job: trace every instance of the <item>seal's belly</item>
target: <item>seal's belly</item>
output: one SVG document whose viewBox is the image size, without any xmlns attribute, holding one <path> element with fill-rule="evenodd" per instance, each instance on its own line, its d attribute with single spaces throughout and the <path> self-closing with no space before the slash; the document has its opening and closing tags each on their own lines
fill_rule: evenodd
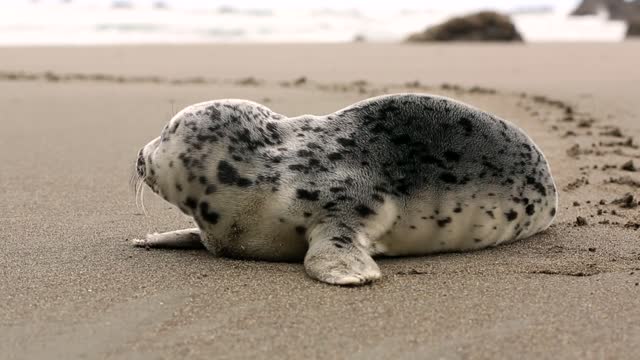
<svg viewBox="0 0 640 360">
<path fill-rule="evenodd" d="M 516 204 L 512 199 L 501 199 L 494 196 L 484 198 L 467 196 L 448 197 L 444 199 L 417 199 L 408 203 L 406 207 L 397 209 L 397 214 L 391 228 L 376 241 L 374 246 L 378 253 L 390 256 L 426 254 L 440 252 L 478 249 L 528 237 L 548 227 L 554 217 L 556 202 L 554 197 L 532 201 L 525 199 Z M 379 215 L 385 218 L 385 213 Z"/>
</svg>

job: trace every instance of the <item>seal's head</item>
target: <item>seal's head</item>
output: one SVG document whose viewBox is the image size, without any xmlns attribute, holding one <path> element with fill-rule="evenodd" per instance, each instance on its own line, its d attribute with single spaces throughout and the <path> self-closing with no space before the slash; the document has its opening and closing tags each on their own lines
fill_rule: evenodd
<svg viewBox="0 0 640 360">
<path fill-rule="evenodd" d="M 134 167 L 134 172 L 131 179 L 131 184 L 137 198 L 142 197 L 142 193 L 145 184 L 153 191 L 167 200 L 166 190 L 162 188 L 158 181 L 160 172 L 162 168 L 155 166 L 155 154 L 161 142 L 159 137 L 150 142 L 138 151 L 137 159 L 136 159 Z"/>
<path fill-rule="evenodd" d="M 152 191 L 167 201 L 183 209 L 184 208 L 180 206 L 186 196 L 193 192 L 194 182 L 198 182 L 192 167 L 189 167 L 188 156 L 191 150 L 185 147 L 184 142 L 176 138 L 171 141 L 163 140 L 162 136 L 147 143 L 143 148 L 139 150 L 135 166 L 135 181 L 136 187 L 143 187 L 145 183 Z"/>
<path fill-rule="evenodd" d="M 280 121 L 284 117 L 259 104 L 243 100 L 226 99 L 206 102 L 192 105 L 182 110 L 169 121 L 162 131 L 160 137 L 153 140 L 138 151 L 135 167 L 134 183 L 138 194 L 144 183 L 162 198 L 181 209 L 187 216 L 196 213 L 203 197 L 215 197 L 218 189 L 224 186 L 228 189 L 247 188 L 255 183 L 251 176 L 264 157 L 279 158 L 270 147 L 282 145 L 284 136 L 289 132 L 287 125 Z"/>
<path fill-rule="evenodd" d="M 207 173 L 210 161 L 215 159 L 217 154 L 221 153 L 222 144 L 218 142 L 220 136 L 213 131 L 220 131 L 220 113 L 213 107 L 209 110 L 201 104 L 197 104 L 184 109 L 174 116 L 163 129 L 160 136 L 152 140 L 139 150 L 135 164 L 134 183 L 138 194 L 145 183 L 155 193 L 167 201 L 177 206 L 186 213 L 190 213 L 190 206 L 184 206 L 187 197 L 199 198 L 204 177 L 210 177 Z"/>
<path fill-rule="evenodd" d="M 150 142 L 139 150 L 135 167 L 137 176 L 152 189 L 156 192 L 156 179 L 157 174 L 156 169 L 154 166 L 154 154 L 160 143 L 160 138 L 158 137 Z"/>
</svg>

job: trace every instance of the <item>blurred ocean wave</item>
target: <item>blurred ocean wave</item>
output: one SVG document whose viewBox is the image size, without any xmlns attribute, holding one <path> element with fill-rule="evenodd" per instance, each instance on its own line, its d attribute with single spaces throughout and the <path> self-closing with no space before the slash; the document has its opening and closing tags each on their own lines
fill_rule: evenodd
<svg viewBox="0 0 640 360">
<path fill-rule="evenodd" d="M 254 42 L 349 42 L 355 39 L 371 41 L 401 41 L 409 34 L 462 13 L 442 9 L 420 10 L 374 11 L 323 9 L 239 9 L 228 7 L 201 10 L 175 9 L 158 2 L 152 7 L 125 6 L 126 2 L 119 2 L 112 7 L 70 3 L 35 3 L 0 7 L 0 45 L 79 45 L 102 44 L 171 43 Z M 516 25 L 526 41 L 620 41 L 624 39 L 627 25 L 622 21 L 612 21 L 604 14 L 579 17 L 568 17 L 568 9 L 556 9 L 549 7 L 515 9 L 511 14 Z"/>
</svg>

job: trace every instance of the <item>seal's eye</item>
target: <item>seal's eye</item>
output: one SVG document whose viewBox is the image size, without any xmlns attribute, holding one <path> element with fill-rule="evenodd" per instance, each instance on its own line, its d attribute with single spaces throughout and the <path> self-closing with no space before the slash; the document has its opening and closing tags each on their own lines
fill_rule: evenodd
<svg viewBox="0 0 640 360">
<path fill-rule="evenodd" d="M 145 177 L 146 171 L 145 161 L 143 156 L 143 152 L 142 149 L 139 153 L 139 154 L 136 165 L 136 170 L 138 175 L 143 178 Z"/>
</svg>

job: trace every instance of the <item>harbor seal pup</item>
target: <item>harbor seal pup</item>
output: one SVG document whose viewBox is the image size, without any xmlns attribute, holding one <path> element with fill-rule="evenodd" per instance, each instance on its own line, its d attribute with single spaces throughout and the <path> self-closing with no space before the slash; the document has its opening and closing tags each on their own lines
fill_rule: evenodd
<svg viewBox="0 0 640 360">
<path fill-rule="evenodd" d="M 549 167 L 542 152 L 524 132 L 511 123 L 465 104 L 443 97 L 420 94 L 399 94 L 370 98 L 325 116 L 306 115 L 288 118 L 254 102 L 242 100 L 216 100 L 189 106 L 173 117 L 159 136 L 140 150 L 136 164 L 138 176 L 156 193 L 194 219 L 198 228 L 150 235 L 133 243 L 142 246 L 187 246 L 200 243 L 215 255 L 244 259 L 279 261 L 304 260 L 305 269 L 312 278 L 331 284 L 350 285 L 364 284 L 380 278 L 381 272 L 372 257 L 377 255 L 394 256 L 480 249 L 528 237 L 547 228 L 555 216 L 557 205 L 557 192 Z"/>
</svg>

